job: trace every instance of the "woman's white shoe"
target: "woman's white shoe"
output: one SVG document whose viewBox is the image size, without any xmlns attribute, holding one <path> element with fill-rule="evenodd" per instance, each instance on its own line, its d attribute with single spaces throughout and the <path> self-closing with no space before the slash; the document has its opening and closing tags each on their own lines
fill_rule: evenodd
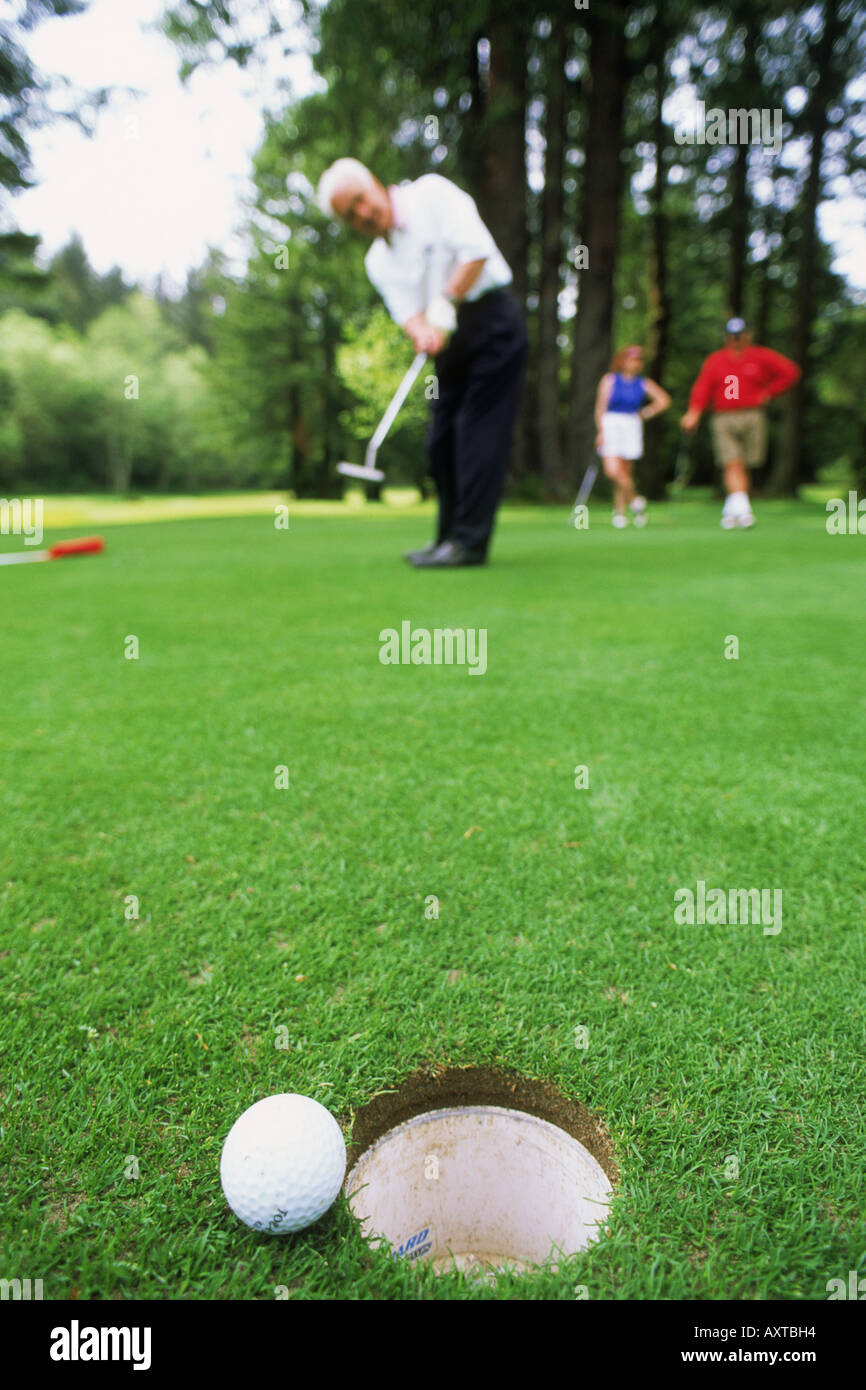
<svg viewBox="0 0 866 1390">
<path fill-rule="evenodd" d="M 645 497 L 641 496 L 636 496 L 629 505 L 629 509 L 632 514 L 635 526 L 642 527 L 647 524 L 647 502 Z"/>
</svg>

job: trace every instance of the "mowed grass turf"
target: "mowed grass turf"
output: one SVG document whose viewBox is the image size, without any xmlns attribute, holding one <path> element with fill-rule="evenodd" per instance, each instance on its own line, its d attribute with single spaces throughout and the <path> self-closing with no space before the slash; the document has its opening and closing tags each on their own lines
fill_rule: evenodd
<svg viewBox="0 0 866 1390">
<path fill-rule="evenodd" d="M 828 536 L 822 506 L 763 503 L 754 532 L 722 533 L 715 503 L 654 507 L 647 530 L 615 533 L 601 504 L 584 533 L 568 529 L 562 510 L 504 511 L 489 568 L 424 574 L 400 562 L 402 549 L 427 541 L 431 521 L 409 514 L 293 518 L 286 532 L 262 516 L 111 528 L 104 556 L 2 571 L 3 749 L 1 788 L 3 1278 L 43 1278 L 45 1298 L 353 1298 L 541 1298 L 640 1299 L 818 1299 L 863 1262 L 864 1057 L 863 614 L 866 538 Z M 419 1067 L 494 1063 L 556 1083 L 605 1121 L 622 1176 L 602 1240 L 552 1273 L 499 1279 L 495 1288 L 399 1262 L 364 1245 L 344 1199 L 310 1230 L 285 1238 L 256 1235 L 230 1215 L 218 1182 L 220 1147 L 235 1118 L 256 1099 L 285 1090 L 314 1095 L 342 1118 Z M 487 668 L 381 665 L 379 632 L 413 626 L 487 629 Z M 781 889 L 783 926 L 676 924 L 676 890 Z M 128 637 L 138 638 L 139 659 L 124 659 Z"/>
</svg>

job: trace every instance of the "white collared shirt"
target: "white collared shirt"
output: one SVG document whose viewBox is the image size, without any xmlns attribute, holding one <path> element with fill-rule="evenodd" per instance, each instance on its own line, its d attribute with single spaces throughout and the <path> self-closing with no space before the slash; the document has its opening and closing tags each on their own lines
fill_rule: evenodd
<svg viewBox="0 0 866 1390">
<path fill-rule="evenodd" d="M 441 294 L 454 269 L 468 262 L 484 259 L 485 264 L 465 298 L 474 301 L 489 290 L 512 283 L 511 271 L 479 214 L 471 196 L 440 175 L 431 173 L 389 189 L 396 224 L 389 231 L 390 243 L 382 236 L 375 239 L 364 258 L 368 277 L 382 297 L 391 317 L 401 326 L 411 317 L 424 311 L 431 300 Z"/>
</svg>

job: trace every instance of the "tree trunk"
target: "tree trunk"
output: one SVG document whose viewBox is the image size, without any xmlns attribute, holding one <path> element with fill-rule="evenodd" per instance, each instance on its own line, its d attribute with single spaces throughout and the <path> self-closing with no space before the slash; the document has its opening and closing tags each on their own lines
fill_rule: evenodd
<svg viewBox="0 0 866 1390">
<path fill-rule="evenodd" d="M 290 380 L 286 393 L 286 401 L 288 416 L 287 425 L 288 461 L 286 489 L 290 490 L 297 485 L 302 473 L 304 458 L 303 444 L 306 433 L 305 423 L 303 419 L 299 387 L 296 380 Z"/>
<path fill-rule="evenodd" d="M 566 83 L 565 69 L 568 45 L 568 25 L 564 9 L 559 9 L 553 19 L 549 45 L 545 131 L 544 187 L 542 197 L 538 323 L 537 424 L 542 485 L 546 497 L 560 499 L 568 497 L 568 477 L 564 470 L 560 428 L 559 347 L 559 299 L 563 236 L 563 201 Z"/>
<path fill-rule="evenodd" d="M 734 165 L 731 176 L 731 200 L 729 213 L 730 241 L 728 311 L 731 316 L 745 316 L 748 239 L 752 208 L 748 180 L 750 145 L 746 143 L 736 145 Z M 756 55 L 761 41 L 761 21 L 754 11 L 747 11 L 745 21 L 743 63 L 730 105 L 745 109 L 760 108 L 766 99 L 762 89 L 762 78 Z"/>
<path fill-rule="evenodd" d="M 806 125 L 811 141 L 809 168 L 802 198 L 794 323 L 790 341 L 793 360 L 800 366 L 802 373 L 800 380 L 791 391 L 783 414 L 779 446 L 768 489 L 773 496 L 796 496 L 803 467 L 803 440 L 807 395 L 810 385 L 809 354 L 813 335 L 814 303 L 813 279 L 816 267 L 817 208 L 821 191 L 821 164 L 828 123 L 828 107 L 844 87 L 844 80 L 832 71 L 831 62 L 834 44 L 844 33 L 845 25 L 839 21 L 839 0 L 826 0 L 823 29 L 815 48 L 814 66 L 817 80 L 811 92 Z"/>
<path fill-rule="evenodd" d="M 647 375 L 662 386 L 667 362 L 671 313 L 671 304 L 668 285 L 667 222 L 664 209 L 665 169 L 663 160 L 666 127 L 661 116 L 667 81 L 665 64 L 668 36 L 664 20 L 664 5 L 660 2 L 651 36 L 651 46 L 647 61 L 655 67 L 653 135 L 656 166 L 652 195 L 651 230 L 651 245 L 649 261 L 649 319 L 647 353 Z M 663 498 L 665 491 L 665 476 L 668 470 L 661 448 L 662 424 L 659 418 L 646 426 L 644 457 L 639 469 L 641 488 L 652 499 Z"/>
<path fill-rule="evenodd" d="M 130 490 L 132 472 L 132 451 L 129 441 L 125 439 L 122 426 L 110 424 L 108 431 L 108 458 L 110 491 L 116 494 L 122 494 Z"/>
<path fill-rule="evenodd" d="M 480 162 L 479 208 L 513 273 L 513 293 L 525 306 L 528 282 L 527 256 L 528 242 L 525 196 L 527 184 L 525 150 L 527 26 L 525 21 L 505 14 L 492 15 L 484 31 L 490 45 L 490 69 L 481 139 Z"/>
<path fill-rule="evenodd" d="M 323 378 L 320 388 L 320 397 L 322 413 L 322 427 L 319 433 L 321 444 L 321 454 L 314 491 L 316 496 L 329 497 L 339 495 L 340 485 L 335 470 L 336 461 L 333 455 L 331 431 L 328 426 L 329 415 L 333 412 L 332 394 L 337 377 L 335 356 L 339 335 L 330 313 L 330 305 L 326 304 L 322 312 L 322 354 Z"/>
<path fill-rule="evenodd" d="M 858 491 L 862 493 L 866 492 L 866 420 L 862 420 L 859 431 L 860 439 L 860 449 L 855 453 L 854 474 L 854 481 Z"/>
<path fill-rule="evenodd" d="M 128 443 L 125 447 L 121 447 L 117 486 L 117 493 L 128 493 L 131 488 L 133 466 L 132 449 Z"/>
<path fill-rule="evenodd" d="M 588 267 L 578 271 L 578 303 L 573 342 L 567 458 L 573 481 L 578 483 L 588 465 L 595 460 L 593 411 L 598 382 L 607 369 L 610 356 L 613 309 L 613 283 L 618 247 L 622 178 L 621 145 L 626 74 L 625 67 L 625 0 L 612 0 L 587 12 L 587 24 L 591 31 L 589 94 L 580 242 L 588 251 Z"/>
<path fill-rule="evenodd" d="M 730 235 L 730 273 L 728 310 L 731 316 L 742 316 L 744 312 L 744 293 L 748 227 L 747 180 L 750 145 L 739 143 L 736 148 L 731 184 Z"/>
<path fill-rule="evenodd" d="M 526 128 L 528 13 L 523 4 L 503 5 L 491 6 L 490 17 L 478 34 L 490 43 L 490 62 L 488 78 L 476 82 L 477 101 L 473 106 L 477 124 L 478 169 L 476 191 L 479 211 L 513 273 L 512 290 L 525 313 L 528 284 L 528 234 L 526 210 Z M 511 461 L 512 476 L 522 477 L 526 470 L 526 392 L 516 426 Z"/>
<path fill-rule="evenodd" d="M 763 262 L 760 277 L 754 328 L 754 341 L 761 345 L 766 341 L 769 325 L 772 289 L 773 282 L 768 272 L 772 263 L 772 254 Z"/>
</svg>

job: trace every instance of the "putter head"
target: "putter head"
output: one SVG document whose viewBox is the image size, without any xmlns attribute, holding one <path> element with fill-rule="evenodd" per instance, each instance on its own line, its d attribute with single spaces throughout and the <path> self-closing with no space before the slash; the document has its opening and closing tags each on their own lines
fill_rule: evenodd
<svg viewBox="0 0 866 1390">
<path fill-rule="evenodd" d="M 337 465 L 337 471 L 342 475 L 372 482 L 379 482 L 384 481 L 385 474 L 378 469 L 341 461 Z"/>
</svg>

